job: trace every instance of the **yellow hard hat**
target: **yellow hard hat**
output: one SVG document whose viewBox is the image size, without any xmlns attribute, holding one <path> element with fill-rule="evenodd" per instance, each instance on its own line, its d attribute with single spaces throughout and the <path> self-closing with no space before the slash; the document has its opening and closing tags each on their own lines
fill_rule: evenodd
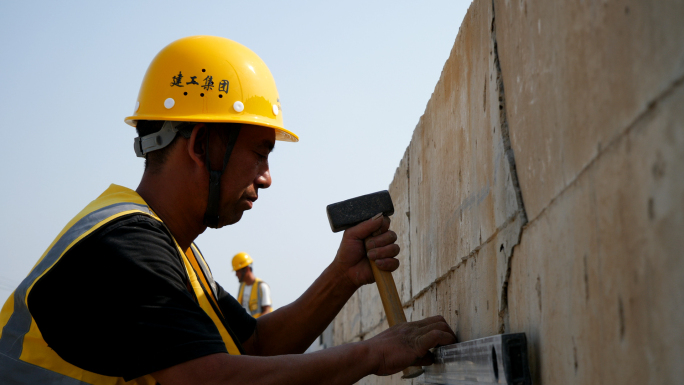
<svg viewBox="0 0 684 385">
<path fill-rule="evenodd" d="M 245 46 L 225 38 L 212 36 L 193 36 L 176 40 L 161 50 L 149 66 L 142 83 L 132 116 L 125 118 L 126 123 L 135 127 L 138 120 L 231 123 L 242 123 L 275 128 L 277 140 L 295 142 L 299 140 L 298 136 L 284 128 L 279 96 L 272 74 L 259 56 Z"/>
<path fill-rule="evenodd" d="M 253 260 L 247 253 L 243 252 L 239 252 L 233 257 L 232 261 L 233 271 L 236 271 L 248 266 L 253 263 Z"/>
</svg>

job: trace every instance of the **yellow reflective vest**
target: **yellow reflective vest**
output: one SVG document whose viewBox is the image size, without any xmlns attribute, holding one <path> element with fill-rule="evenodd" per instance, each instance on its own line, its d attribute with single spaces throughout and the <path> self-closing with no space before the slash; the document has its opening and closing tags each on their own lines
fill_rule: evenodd
<svg viewBox="0 0 684 385">
<path fill-rule="evenodd" d="M 114 220 L 131 215 L 143 214 L 161 221 L 134 190 L 112 184 L 105 192 L 92 202 L 67 224 L 33 268 L 5 303 L 0 314 L 0 384 L 51 384 L 72 385 L 95 384 L 124 384 L 123 378 L 100 375 L 77 367 L 60 358 L 45 342 L 27 306 L 27 298 L 34 284 L 52 268 L 68 250 L 90 234 Z M 206 262 L 194 244 L 184 253 L 176 242 L 176 248 L 184 263 L 194 295 L 199 305 L 210 317 L 219 331 L 229 354 L 241 355 L 242 349 L 233 337 L 225 319 L 221 313 L 216 300 L 216 287 Z M 157 382 L 149 374 L 133 380 L 125 384 L 145 384 L 153 385 Z"/>
<path fill-rule="evenodd" d="M 261 298 L 261 290 L 260 286 L 261 280 L 257 278 L 255 278 L 249 298 L 248 306 L 251 315 L 255 318 L 259 318 L 262 314 L 259 310 L 260 310 Z M 238 295 L 238 302 L 243 306 L 243 295 L 246 284 L 244 282 L 240 284 Z"/>
</svg>

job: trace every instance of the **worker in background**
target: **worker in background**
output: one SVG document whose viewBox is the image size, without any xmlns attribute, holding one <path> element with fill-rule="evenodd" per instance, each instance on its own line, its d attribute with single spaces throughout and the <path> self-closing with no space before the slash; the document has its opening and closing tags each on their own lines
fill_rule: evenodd
<svg viewBox="0 0 684 385">
<path fill-rule="evenodd" d="M 339 249 L 316 281 L 294 302 L 255 320 L 216 281 L 194 240 L 208 228 L 219 228 L 237 223 L 258 199 L 259 191 L 272 185 L 268 158 L 277 140 L 297 142 L 298 136 L 284 128 L 279 97 L 273 77 L 263 61 L 251 50 L 229 39 L 209 36 L 194 36 L 175 41 L 158 53 L 146 71 L 132 114 L 124 120 L 137 129 L 134 152 L 145 159 L 145 169 L 136 191 L 113 184 L 82 210 L 65 227 L 3 306 L 0 315 L 0 384 L 144 384 L 148 385 L 243 384 L 353 384 L 368 374 L 391 375 L 411 365 L 431 364 L 430 348 L 455 342 L 455 335 L 441 316 L 397 325 L 369 339 L 301 355 L 332 321 L 351 296 L 362 286 L 374 282 L 368 258 L 375 260 L 379 269 L 392 272 L 398 268 L 396 234 L 389 229 L 390 219 L 379 215 L 344 231 Z M 311 176 L 309 192 L 322 182 L 319 176 Z M 96 130 L 104 126 L 100 122 L 81 121 Z M 311 143 L 324 149 L 334 143 Z M 325 122 L 316 122 L 320 130 L 326 130 Z"/>
<path fill-rule="evenodd" d="M 253 259 L 246 252 L 240 252 L 233 257 L 232 262 L 233 270 L 240 283 L 237 298 L 238 301 L 248 313 L 257 318 L 272 311 L 272 302 L 270 294 L 270 289 L 267 283 L 257 278 L 253 273 Z M 257 290 L 253 289 L 256 286 Z"/>
</svg>

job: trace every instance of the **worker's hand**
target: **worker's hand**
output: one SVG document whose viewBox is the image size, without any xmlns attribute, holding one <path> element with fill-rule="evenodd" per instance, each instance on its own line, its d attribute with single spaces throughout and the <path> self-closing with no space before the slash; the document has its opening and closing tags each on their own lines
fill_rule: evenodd
<svg viewBox="0 0 684 385">
<path fill-rule="evenodd" d="M 339 248 L 334 263 L 349 279 L 357 288 L 365 284 L 374 282 L 373 276 L 368 259 L 374 260 L 379 270 L 393 271 L 398 268 L 399 262 L 395 257 L 399 254 L 400 248 L 395 243 L 397 239 L 397 234 L 389 230 L 390 222 L 389 217 L 379 215 L 345 231 Z"/>
<path fill-rule="evenodd" d="M 420 321 L 398 324 L 388 329 L 376 336 L 366 341 L 371 350 L 371 358 L 377 361 L 377 369 L 374 374 L 379 375 L 390 375 L 398 372 L 409 366 L 430 366 L 434 361 L 429 349 L 439 346 L 452 344 L 456 342 L 455 334 L 442 316 L 434 316 Z"/>
</svg>

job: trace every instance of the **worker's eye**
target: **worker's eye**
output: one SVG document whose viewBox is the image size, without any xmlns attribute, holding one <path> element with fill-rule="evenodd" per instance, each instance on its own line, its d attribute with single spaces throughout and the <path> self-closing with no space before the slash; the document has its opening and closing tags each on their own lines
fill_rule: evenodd
<svg viewBox="0 0 684 385">
<path fill-rule="evenodd" d="M 267 160 L 268 157 L 258 152 L 255 152 L 255 153 L 257 156 L 257 163 L 260 164 Z"/>
</svg>

